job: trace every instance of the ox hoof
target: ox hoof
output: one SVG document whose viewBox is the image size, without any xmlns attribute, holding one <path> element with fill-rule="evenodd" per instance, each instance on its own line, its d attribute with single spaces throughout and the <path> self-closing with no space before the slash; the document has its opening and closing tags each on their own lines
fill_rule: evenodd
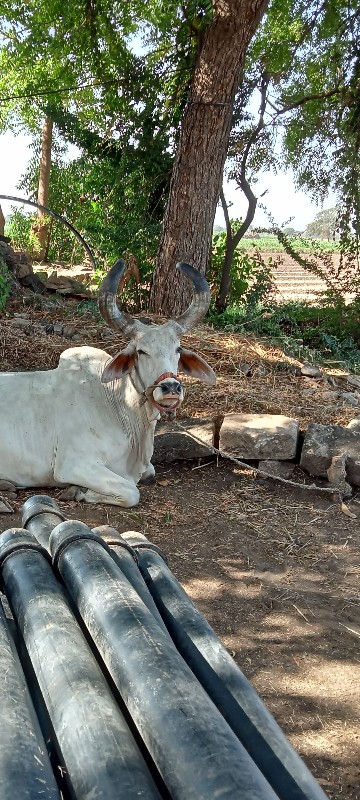
<svg viewBox="0 0 360 800">
<path fill-rule="evenodd" d="M 140 482 L 142 485 L 147 484 L 154 482 L 155 478 L 155 469 L 153 465 L 149 464 L 147 468 L 140 478 Z"/>
<path fill-rule="evenodd" d="M 75 486 L 69 486 L 62 491 L 58 499 L 63 500 L 84 500 L 84 495 L 87 490 L 86 488 Z"/>
</svg>

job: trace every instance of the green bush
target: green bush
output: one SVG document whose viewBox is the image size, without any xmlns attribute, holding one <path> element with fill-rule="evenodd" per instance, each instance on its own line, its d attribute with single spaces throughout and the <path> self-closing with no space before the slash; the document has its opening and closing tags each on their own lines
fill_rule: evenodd
<svg viewBox="0 0 360 800">
<path fill-rule="evenodd" d="M 22 211 L 18 209 L 13 209 L 11 217 L 6 226 L 6 235 L 11 238 L 11 243 L 15 250 L 25 250 L 29 253 L 30 257 L 36 257 L 40 251 L 40 247 L 38 239 L 32 228 L 36 221 L 36 215 L 32 214 L 26 214 Z"/>
<path fill-rule="evenodd" d="M 234 250 L 231 267 L 231 282 L 228 300 L 229 304 L 241 303 L 253 307 L 271 292 L 273 284 L 272 273 L 280 259 L 274 259 L 270 256 L 266 262 L 258 248 L 253 248 L 252 252 L 247 252 L 238 247 Z M 226 251 L 226 232 L 222 231 L 213 235 L 211 265 L 207 275 L 213 297 L 218 296 Z"/>
</svg>

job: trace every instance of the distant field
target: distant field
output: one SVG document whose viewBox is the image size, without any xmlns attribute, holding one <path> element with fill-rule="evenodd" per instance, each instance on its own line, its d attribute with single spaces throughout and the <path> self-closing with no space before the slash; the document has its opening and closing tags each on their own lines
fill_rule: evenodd
<svg viewBox="0 0 360 800">
<path fill-rule="evenodd" d="M 283 263 L 273 270 L 273 277 L 276 290 L 276 298 L 278 302 L 283 302 L 303 300 L 311 302 L 316 302 L 320 293 L 324 292 L 327 287 L 325 282 L 302 267 L 283 251 L 278 251 Z M 332 256 L 333 263 L 337 266 L 339 262 L 339 254 L 335 252 Z M 273 256 L 273 251 L 263 251 L 264 260 Z"/>
<path fill-rule="evenodd" d="M 283 252 L 283 246 L 275 236 L 262 236 L 253 239 L 247 238 L 241 240 L 238 246 L 240 250 L 250 251 L 255 248 L 259 249 L 261 252 L 274 253 L 278 253 Z M 318 251 L 319 247 L 324 252 L 330 252 L 337 253 L 339 250 L 339 244 L 335 241 L 307 239 L 295 239 L 291 239 L 291 244 L 297 252 L 309 254 L 313 253 L 315 247 Z"/>
</svg>

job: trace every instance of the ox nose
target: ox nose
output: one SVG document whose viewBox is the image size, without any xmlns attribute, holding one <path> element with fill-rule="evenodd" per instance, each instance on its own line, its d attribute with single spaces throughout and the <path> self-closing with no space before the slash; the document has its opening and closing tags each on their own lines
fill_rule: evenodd
<svg viewBox="0 0 360 800">
<path fill-rule="evenodd" d="M 164 395 L 169 395 L 167 394 L 176 395 L 181 395 L 182 388 L 180 383 L 178 381 L 174 380 L 169 380 L 161 382 L 160 386 L 162 390 Z"/>
</svg>

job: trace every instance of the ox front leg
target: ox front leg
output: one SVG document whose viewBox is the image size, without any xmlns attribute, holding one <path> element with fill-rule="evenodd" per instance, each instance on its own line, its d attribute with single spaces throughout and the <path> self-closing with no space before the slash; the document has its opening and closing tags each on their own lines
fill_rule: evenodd
<svg viewBox="0 0 360 800">
<path fill-rule="evenodd" d="M 87 490 L 76 486 L 79 492 L 76 499 L 90 503 L 114 505 L 126 508 L 130 508 L 138 504 L 140 496 L 139 492 L 136 487 L 128 490 L 127 488 L 122 491 L 122 495 L 113 496 L 104 494 L 88 489 Z"/>
<path fill-rule="evenodd" d="M 104 466 L 98 465 L 91 466 L 87 464 L 84 472 L 74 469 L 73 465 L 67 469 L 64 464 L 59 472 L 55 477 L 57 482 L 71 484 L 70 488 L 65 490 L 67 497 L 91 503 L 101 503 L 119 506 L 129 508 L 138 504 L 140 497 L 139 491 L 134 482 L 128 480 L 116 474 Z"/>
</svg>

